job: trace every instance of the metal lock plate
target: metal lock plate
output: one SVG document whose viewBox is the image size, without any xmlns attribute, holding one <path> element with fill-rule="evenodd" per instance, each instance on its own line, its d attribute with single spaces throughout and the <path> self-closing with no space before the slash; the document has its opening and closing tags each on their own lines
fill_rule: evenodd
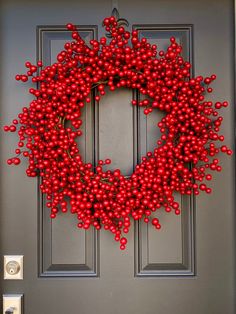
<svg viewBox="0 0 236 314">
<path fill-rule="evenodd" d="M 14 280 L 18 279 L 23 279 L 23 255 L 5 255 L 4 258 L 4 279 L 14 279 Z"/>
<path fill-rule="evenodd" d="M 3 313 L 23 314 L 23 294 L 4 294 L 3 297 Z"/>
</svg>

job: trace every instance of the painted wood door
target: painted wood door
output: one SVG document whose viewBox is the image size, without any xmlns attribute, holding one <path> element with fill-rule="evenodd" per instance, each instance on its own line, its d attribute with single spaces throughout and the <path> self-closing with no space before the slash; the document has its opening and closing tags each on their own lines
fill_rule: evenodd
<svg viewBox="0 0 236 314">
<path fill-rule="evenodd" d="M 160 314 L 213 314 L 234 314 L 235 289 L 234 252 L 235 248 L 234 231 L 234 185 L 233 158 L 220 156 L 224 170 L 216 175 L 212 184 L 213 192 L 210 196 L 201 195 L 196 199 L 189 197 L 178 198 L 183 209 L 180 217 L 159 211 L 158 216 L 162 222 L 162 229 L 158 232 L 142 223 L 133 225 L 128 236 L 129 243 L 125 252 L 121 252 L 110 234 L 104 231 L 98 233 L 93 230 L 86 232 L 76 229 L 76 219 L 69 215 L 59 215 L 57 219 L 51 222 L 36 180 L 25 177 L 26 162 L 18 167 L 8 167 L 5 161 L 11 154 L 17 142 L 16 136 L 1 133 L 1 192 L 0 231 L 1 255 L 12 254 L 24 254 L 24 280 L 1 280 L 2 293 L 24 293 L 24 314 L 42 314 L 46 313 L 59 314 L 75 313 L 84 314 L 125 314 Z M 228 100 L 232 106 L 223 111 L 224 123 L 222 130 L 228 145 L 233 145 L 234 56 L 233 1 L 227 0 L 133 1 L 119 0 L 116 4 L 122 17 L 128 19 L 131 28 L 137 29 L 140 37 L 147 37 L 151 43 L 156 43 L 160 49 L 165 49 L 170 36 L 175 36 L 183 46 L 183 56 L 194 64 L 194 74 L 206 76 L 215 73 L 218 77 L 211 100 Z M 87 41 L 105 35 L 100 22 L 112 12 L 111 0 L 64 1 L 46 0 L 37 1 L 21 0 L 4 0 L 1 4 L 1 125 L 5 124 L 12 120 L 20 109 L 30 101 L 21 85 L 14 80 L 15 73 L 22 73 L 24 60 L 35 60 L 39 55 L 47 65 L 51 63 L 70 36 L 64 25 L 68 22 L 78 25 L 81 36 Z M 119 167 L 126 175 L 130 175 L 142 156 L 154 147 L 159 134 L 155 125 L 161 114 L 157 112 L 147 117 L 139 110 L 130 105 L 131 98 L 139 96 L 131 90 L 121 89 L 113 93 L 107 93 L 97 106 L 93 101 L 84 110 L 84 136 L 80 143 L 85 161 L 93 161 L 110 157 L 113 161 L 111 169 Z"/>
</svg>

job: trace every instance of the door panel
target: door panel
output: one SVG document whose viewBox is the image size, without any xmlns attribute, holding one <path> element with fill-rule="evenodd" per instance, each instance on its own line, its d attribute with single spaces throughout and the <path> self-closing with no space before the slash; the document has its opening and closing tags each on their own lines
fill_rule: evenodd
<svg viewBox="0 0 236 314">
<path fill-rule="evenodd" d="M 176 196 L 183 208 L 181 216 L 169 215 L 160 210 L 155 213 L 162 224 L 161 230 L 157 231 L 143 223 L 133 225 L 128 236 L 128 245 L 125 252 L 120 251 L 111 234 L 105 231 L 97 233 L 93 230 L 86 232 L 76 228 L 77 218 L 69 214 L 61 214 L 51 223 L 43 197 L 39 192 L 37 180 L 25 177 L 26 161 L 18 167 L 8 167 L 5 162 L 17 144 L 16 136 L 1 133 L 1 169 L 0 254 L 24 254 L 24 281 L 1 281 L 1 293 L 24 293 L 25 299 L 24 314 L 38 314 L 47 313 L 58 314 L 73 313 L 88 314 L 93 313 L 118 314 L 122 313 L 153 314 L 200 314 L 233 314 L 235 304 L 234 255 L 235 251 L 234 190 L 234 160 L 224 155 L 220 156 L 224 171 L 216 174 L 211 195 L 201 195 L 196 199 Z M 137 29 L 140 37 L 147 37 L 150 42 L 157 43 L 159 49 L 165 49 L 169 37 L 174 35 L 183 46 L 183 56 L 193 63 L 195 75 L 206 76 L 216 72 L 218 78 L 213 85 L 214 93 L 207 97 L 212 100 L 227 100 L 232 106 L 221 112 L 225 119 L 221 130 L 229 146 L 233 147 L 234 56 L 233 51 L 233 0 L 202 0 L 132 1 L 118 0 L 120 16 L 127 18 L 131 28 Z M 0 94 L 2 126 L 13 119 L 23 106 L 27 105 L 31 99 L 19 83 L 14 81 L 15 74 L 24 72 L 24 60 L 34 61 L 38 55 L 49 65 L 70 36 L 64 25 L 69 21 L 79 26 L 80 34 L 88 42 L 93 38 L 104 36 L 104 30 L 101 26 L 102 19 L 111 13 L 112 1 L 78 0 L 59 1 L 54 0 L 35 2 L 27 0 L 4 0 L 1 4 L 1 69 Z M 135 166 L 146 152 L 153 149 L 159 134 L 156 124 L 161 117 L 160 112 L 154 112 L 147 117 L 137 108 L 130 105 L 131 99 L 141 97 L 131 90 L 121 89 L 103 96 L 99 104 L 95 104 L 91 94 L 91 102 L 83 110 L 83 134 L 79 143 L 84 159 L 93 163 L 104 158 L 110 158 L 114 161 L 108 168 L 120 168 L 126 176 L 131 174 Z"/>
<path fill-rule="evenodd" d="M 112 94 L 106 88 L 106 94 L 98 104 L 94 104 L 93 95 L 91 103 L 84 108 L 82 129 L 84 136 L 80 138 L 79 145 L 84 158 L 88 161 L 111 158 L 112 164 L 106 168 L 114 170 L 119 167 L 125 175 L 130 175 L 133 171 L 135 166 L 148 151 L 153 151 L 160 134 L 156 123 L 161 120 L 164 114 L 157 111 L 148 116 L 144 115 L 142 109 L 130 105 L 132 98 L 141 97 L 128 89 L 121 89 Z M 136 232 L 137 244 L 135 248 L 136 252 L 134 262 L 137 268 L 136 275 L 158 276 L 175 275 L 194 275 L 193 202 L 192 198 L 176 195 L 176 199 L 180 202 L 182 210 L 182 217 L 167 217 L 163 211 L 159 210 L 155 215 L 167 226 L 160 232 L 155 231 L 152 226 L 141 223 L 136 223 L 137 234 Z M 83 276 L 96 275 L 97 255 L 97 233 L 93 230 L 87 232 L 75 229 L 77 219 L 70 219 L 69 215 L 60 213 L 57 220 L 50 221 L 50 213 L 43 202 L 39 212 L 42 217 L 42 225 L 39 226 L 41 242 L 40 251 L 40 260 L 44 268 L 40 272 L 42 276 Z M 177 41 L 183 46 L 183 55 L 186 60 L 192 60 L 192 26 L 188 25 L 169 26 L 145 26 L 137 25 L 133 27 L 138 30 L 141 38 L 145 37 L 153 44 L 157 44 L 160 50 L 167 50 L 170 36 L 175 36 Z M 38 30 L 38 46 L 39 58 L 47 65 L 56 62 L 56 56 L 63 48 L 65 41 L 70 40 L 69 36 L 70 32 L 61 27 L 55 26 L 46 27 L 40 26 Z M 96 27 L 87 26 L 83 27 L 78 26 L 82 38 L 89 44 L 90 40 L 96 37 Z"/>
<path fill-rule="evenodd" d="M 97 233 L 94 229 L 87 231 L 78 229 L 76 216 L 69 213 L 59 213 L 59 219 L 53 220 L 50 219 L 50 212 L 46 206 L 46 202 L 38 187 L 39 202 L 39 206 L 38 210 L 39 214 L 38 224 L 39 236 L 39 252 L 38 256 L 39 272 L 39 276 L 44 277 L 70 277 L 97 276 L 98 271 L 97 266 L 98 259 L 97 254 Z M 65 26 L 38 26 L 37 31 L 37 51 L 38 57 L 46 66 L 56 62 L 58 53 L 63 50 L 65 42 L 71 41 L 70 33 Z M 88 103 L 82 112 L 82 117 L 83 123 L 81 129 L 83 135 L 79 140 L 80 151 L 83 158 L 86 162 L 94 162 L 95 154 L 95 138 L 94 134 L 95 128 L 95 112 L 93 96 L 91 92 L 92 102 Z M 97 38 L 97 26 L 78 26 L 80 31 L 80 35 L 88 45 L 90 40 Z"/>
<path fill-rule="evenodd" d="M 181 218 L 171 214 L 167 215 L 162 210 L 158 210 L 155 214 L 163 225 L 161 232 L 158 232 L 144 222 L 138 223 L 135 239 L 136 239 L 136 259 L 135 263 L 137 276 L 190 276 L 194 275 L 195 262 L 194 251 L 194 197 L 181 197 L 177 193 L 175 196 L 182 209 Z M 134 25 L 134 29 L 138 31 L 140 38 L 146 37 L 151 44 L 156 44 L 159 50 L 166 50 L 169 44 L 169 37 L 174 36 L 177 42 L 181 44 L 183 48 L 182 54 L 184 58 L 192 63 L 193 57 L 193 50 L 192 46 L 193 36 L 193 25 Z M 140 161 L 142 156 L 145 156 L 148 151 L 153 151 L 157 141 L 161 135 L 157 124 L 164 115 L 162 112 L 156 111 L 147 116 L 143 113 L 142 108 L 138 108 L 138 160 Z"/>
</svg>

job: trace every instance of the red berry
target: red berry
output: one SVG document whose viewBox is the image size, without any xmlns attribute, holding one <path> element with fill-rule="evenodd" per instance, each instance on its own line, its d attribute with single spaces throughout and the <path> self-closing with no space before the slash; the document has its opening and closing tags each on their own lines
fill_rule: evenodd
<svg viewBox="0 0 236 314">
<path fill-rule="evenodd" d="M 12 163 L 12 159 L 8 159 L 7 162 L 8 165 L 11 165 Z"/>
</svg>

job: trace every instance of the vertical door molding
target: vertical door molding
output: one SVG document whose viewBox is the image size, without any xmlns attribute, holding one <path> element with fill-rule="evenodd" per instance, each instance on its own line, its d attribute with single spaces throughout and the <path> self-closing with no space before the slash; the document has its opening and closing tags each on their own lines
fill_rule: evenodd
<svg viewBox="0 0 236 314">
<path fill-rule="evenodd" d="M 165 219 L 163 226 L 163 231 L 158 232 L 152 231 L 153 227 L 138 221 L 135 225 L 135 276 L 140 277 L 146 276 L 150 277 L 163 276 L 193 276 L 195 273 L 195 259 L 194 254 L 195 250 L 194 243 L 195 222 L 194 213 L 195 212 L 194 197 L 182 196 L 176 195 L 176 200 L 180 203 L 182 211 L 181 216 L 176 219 L 172 216 L 164 215 L 158 210 L 155 214 L 158 218 L 161 214 L 161 222 Z M 134 25 L 134 29 L 138 31 L 140 38 L 145 37 L 150 42 L 157 45 L 158 51 L 162 50 L 166 50 L 169 44 L 169 38 L 173 35 L 183 48 L 182 54 L 183 58 L 193 64 L 193 25 Z M 142 109 L 139 109 L 138 116 L 138 162 L 140 162 L 142 156 L 146 155 L 148 151 L 153 149 L 155 142 L 160 134 L 159 130 L 152 130 L 155 128 L 154 124 L 162 118 L 163 113 L 154 112 L 147 117 L 142 113 Z M 138 95 L 138 100 L 143 96 Z M 164 230 L 169 227 L 168 231 L 164 232 Z"/>
<path fill-rule="evenodd" d="M 87 231 L 76 228 L 77 220 L 76 215 L 66 214 L 59 213 L 57 218 L 53 220 L 50 219 L 50 211 L 45 205 L 45 198 L 38 187 L 38 255 L 39 277 L 95 277 L 99 275 L 98 262 L 99 255 L 98 246 L 98 232 L 93 228 Z M 67 30 L 64 26 L 38 26 L 37 31 L 37 49 L 38 59 L 42 60 L 44 65 L 49 65 L 56 61 L 56 56 L 58 52 L 64 48 L 64 43 L 71 40 L 71 32 Z M 84 136 L 80 143 L 80 150 L 85 161 L 94 163 L 95 155 L 95 144 L 94 127 L 95 123 L 94 102 L 94 98 L 91 94 L 91 103 L 86 105 L 82 114 L 83 118 L 83 124 L 82 129 Z M 97 38 L 97 26 L 92 25 L 86 26 L 77 26 L 80 35 L 88 44 L 90 40 Z M 40 178 L 38 183 L 40 184 Z"/>
</svg>

